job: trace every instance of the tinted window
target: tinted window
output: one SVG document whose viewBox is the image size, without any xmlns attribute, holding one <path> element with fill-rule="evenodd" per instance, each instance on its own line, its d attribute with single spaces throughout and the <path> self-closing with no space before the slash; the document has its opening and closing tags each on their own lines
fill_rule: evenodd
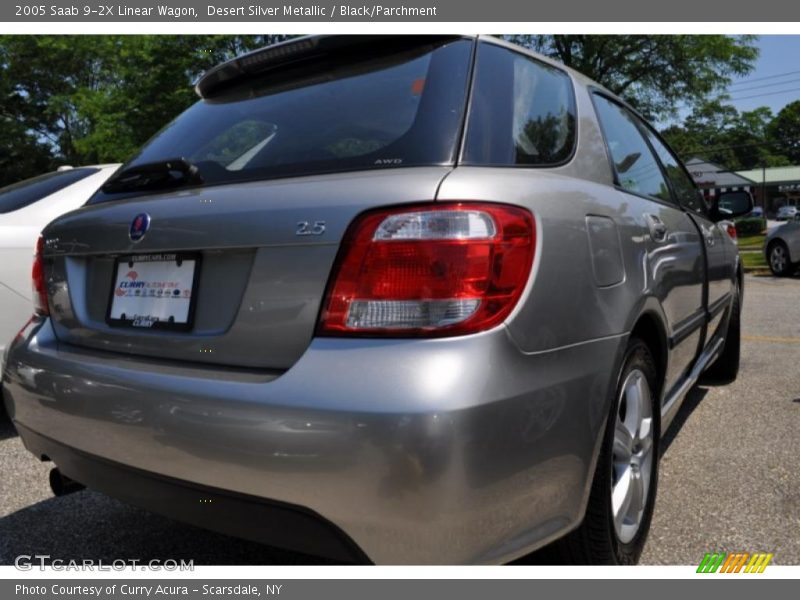
<svg viewBox="0 0 800 600">
<path fill-rule="evenodd" d="M 467 84 L 473 43 L 468 40 L 450 40 L 381 52 L 379 48 L 341 59 L 322 59 L 289 67 L 257 77 L 196 103 L 154 137 L 125 168 L 183 156 L 196 166 L 206 185 L 239 181 L 352 170 L 447 164 L 453 163 L 467 96 Z M 92 202 L 121 198 L 125 195 L 97 193 Z"/>
<path fill-rule="evenodd" d="M 672 202 L 671 193 L 659 165 L 631 115 L 626 109 L 602 96 L 595 95 L 594 99 L 597 112 L 603 131 L 618 183 L 623 189 L 636 193 Z"/>
<path fill-rule="evenodd" d="M 701 213 L 705 211 L 705 206 L 701 195 L 685 170 L 665 144 L 648 128 L 646 128 L 647 135 L 667 174 L 676 196 L 682 205 L 686 207 Z"/>
<path fill-rule="evenodd" d="M 463 161 L 468 164 L 509 166 L 514 165 L 546 166 L 563 162 L 571 156 L 575 139 L 575 104 L 571 81 L 564 72 L 523 55 L 491 44 L 482 43 L 479 48 Z"/>
<path fill-rule="evenodd" d="M 30 205 L 97 172 L 99 169 L 87 168 L 81 168 L 57 172 L 53 172 L 19 182 L 0 189 L 0 214 L 12 212 Z"/>
</svg>

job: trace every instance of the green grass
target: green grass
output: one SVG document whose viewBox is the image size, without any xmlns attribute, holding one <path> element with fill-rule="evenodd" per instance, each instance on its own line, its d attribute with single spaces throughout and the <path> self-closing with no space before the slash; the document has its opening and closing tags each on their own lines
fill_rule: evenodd
<svg viewBox="0 0 800 600">
<path fill-rule="evenodd" d="M 765 236 L 765 234 L 749 234 L 747 235 L 739 236 L 737 242 L 737 243 L 740 248 L 749 247 L 753 247 L 762 248 Z"/>
<path fill-rule="evenodd" d="M 741 252 L 740 255 L 745 268 L 760 268 L 767 269 L 768 267 L 762 252 Z"/>
</svg>

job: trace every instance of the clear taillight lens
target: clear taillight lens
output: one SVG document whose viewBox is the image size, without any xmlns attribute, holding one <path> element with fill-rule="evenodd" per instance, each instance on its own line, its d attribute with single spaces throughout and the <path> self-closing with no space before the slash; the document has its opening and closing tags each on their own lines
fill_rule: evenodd
<svg viewBox="0 0 800 600">
<path fill-rule="evenodd" d="M 45 280 L 43 250 L 44 252 L 44 239 L 41 235 L 37 241 L 32 269 L 32 285 L 34 314 L 41 316 L 45 316 L 49 315 L 49 310 Z"/>
<path fill-rule="evenodd" d="M 333 272 L 318 331 L 322 335 L 442 336 L 472 333 L 493 327 L 505 319 L 519 300 L 530 274 L 535 246 L 535 227 L 532 215 L 524 208 L 500 204 L 463 202 L 387 209 L 364 214 L 352 224 L 345 238 Z"/>
</svg>

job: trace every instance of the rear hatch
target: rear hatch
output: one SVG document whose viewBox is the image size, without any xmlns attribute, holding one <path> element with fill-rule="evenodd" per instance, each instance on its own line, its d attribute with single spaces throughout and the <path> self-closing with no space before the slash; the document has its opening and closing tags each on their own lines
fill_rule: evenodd
<svg viewBox="0 0 800 600">
<path fill-rule="evenodd" d="M 58 338 L 66 343 L 104 350 L 157 357 L 247 367 L 286 369 L 300 357 L 312 338 L 323 295 L 339 243 L 350 221 L 359 213 L 375 206 L 433 199 L 446 167 L 367 172 L 224 186 L 91 207 L 64 218 L 47 229 L 45 238 L 50 241 L 48 268 L 51 316 Z M 126 261 L 131 257 L 174 254 L 199 258 L 193 302 L 194 316 L 189 331 L 126 326 L 109 322 L 109 307 L 117 287 L 117 271 L 122 277 L 131 272 Z M 139 243 L 131 242 L 128 233 L 137 214 L 150 214 L 150 229 Z M 299 223 L 308 223 L 311 230 L 316 222 L 326 224 L 322 235 L 297 235 Z"/>
<path fill-rule="evenodd" d="M 135 355 L 252 368 L 287 369 L 301 356 L 312 338 L 331 269 L 345 231 L 356 215 L 373 207 L 434 200 L 438 186 L 454 164 L 467 98 L 467 83 L 474 42 L 455 38 L 418 39 L 379 45 L 366 53 L 363 39 L 352 49 L 341 39 L 327 55 L 322 44 L 306 44 L 311 56 L 242 79 L 246 65 L 233 69 L 238 78 L 229 86 L 217 86 L 155 137 L 90 200 L 89 206 L 60 218 L 45 230 L 45 263 L 52 320 L 59 340 L 73 345 Z M 175 302 L 169 305 L 160 297 L 175 294 Z"/>
</svg>

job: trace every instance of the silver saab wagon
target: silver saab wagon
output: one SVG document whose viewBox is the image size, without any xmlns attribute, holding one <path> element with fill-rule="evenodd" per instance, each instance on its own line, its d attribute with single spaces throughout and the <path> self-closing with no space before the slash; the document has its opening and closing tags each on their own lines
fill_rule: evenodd
<svg viewBox="0 0 800 600">
<path fill-rule="evenodd" d="M 647 537 L 656 494 L 660 436 L 673 419 L 686 393 L 710 365 L 716 379 L 731 380 L 738 371 L 742 271 L 735 246 L 716 222 L 751 210 L 747 194 L 726 198 L 725 206 L 706 206 L 680 162 L 654 131 L 628 105 L 583 76 L 522 48 L 488 37 L 362 37 L 304 37 L 233 59 L 207 72 L 196 85 L 199 101 L 162 130 L 81 209 L 59 218 L 43 231 L 33 267 L 35 314 L 8 349 L 3 375 L 6 406 L 28 450 L 55 464 L 50 483 L 59 495 L 84 486 L 204 527 L 334 559 L 383 563 L 500 563 L 521 557 L 548 543 L 560 562 L 636 563 Z"/>
</svg>

